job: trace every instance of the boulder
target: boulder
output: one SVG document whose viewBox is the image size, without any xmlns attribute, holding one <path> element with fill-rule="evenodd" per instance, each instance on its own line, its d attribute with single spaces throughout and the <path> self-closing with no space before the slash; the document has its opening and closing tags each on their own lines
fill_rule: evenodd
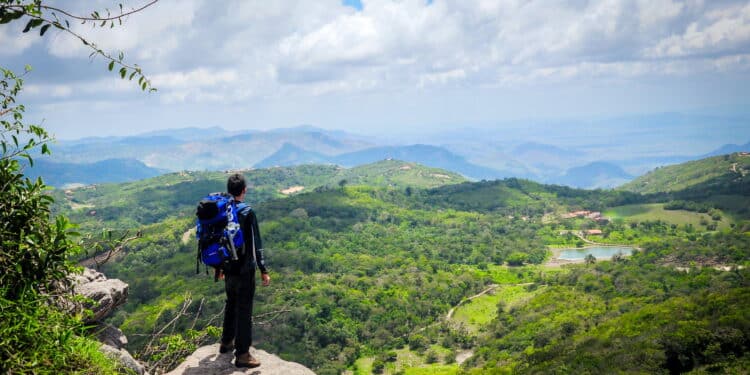
<svg viewBox="0 0 750 375">
<path fill-rule="evenodd" d="M 99 342 L 117 349 L 122 349 L 128 342 L 127 338 L 122 331 L 118 328 L 111 325 L 104 323 L 100 322 L 93 328 L 93 332 L 94 332 Z"/>
<path fill-rule="evenodd" d="M 118 307 L 122 305 L 127 301 L 128 291 L 128 284 L 125 283 L 118 279 L 108 279 L 101 273 L 91 269 L 85 268 L 83 273 L 72 277 L 74 292 L 87 298 L 92 301 L 84 303 L 83 308 L 91 310 L 94 313 L 83 320 L 87 323 L 91 323 L 99 321 L 108 316 Z"/>
<path fill-rule="evenodd" d="M 130 370 L 138 375 L 149 375 L 146 371 L 144 366 L 139 362 L 133 358 L 129 352 L 123 349 L 119 349 L 105 344 L 102 344 L 99 349 L 102 352 L 119 362 L 121 366 L 125 369 Z"/>
<path fill-rule="evenodd" d="M 170 371 L 167 375 L 210 375 L 251 374 L 274 375 L 316 375 L 313 371 L 298 363 L 285 361 L 274 355 L 268 353 L 264 351 L 251 348 L 251 354 L 261 362 L 261 366 L 253 369 L 241 368 L 236 368 L 233 363 L 234 357 L 233 353 L 219 354 L 219 344 L 215 344 L 199 348 L 174 370 Z"/>
</svg>

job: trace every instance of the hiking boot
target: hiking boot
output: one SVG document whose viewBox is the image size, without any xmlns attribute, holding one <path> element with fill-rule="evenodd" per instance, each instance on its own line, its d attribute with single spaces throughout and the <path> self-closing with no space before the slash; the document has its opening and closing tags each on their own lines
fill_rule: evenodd
<svg viewBox="0 0 750 375">
<path fill-rule="evenodd" d="M 260 366 L 262 364 L 248 352 L 236 356 L 235 361 L 235 366 L 238 367 L 252 368 Z"/>
<path fill-rule="evenodd" d="M 221 342 L 219 349 L 219 352 L 222 354 L 232 351 L 234 348 L 234 340 L 231 340 L 231 341 L 227 343 Z"/>
</svg>

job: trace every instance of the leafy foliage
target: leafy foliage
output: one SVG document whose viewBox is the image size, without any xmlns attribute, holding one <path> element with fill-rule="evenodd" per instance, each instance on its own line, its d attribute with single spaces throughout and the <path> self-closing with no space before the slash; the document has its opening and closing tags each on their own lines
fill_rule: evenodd
<svg viewBox="0 0 750 375">
<path fill-rule="evenodd" d="M 28 290 L 20 294 L 14 292 L 12 301 L 4 296 L 11 295 L 3 285 L 0 300 L 0 352 L 0 369 L 3 373 L 24 374 L 38 374 L 71 373 L 96 375 L 120 373 L 120 369 L 116 368 L 113 361 L 98 350 L 100 343 L 88 338 L 80 321 L 48 304 L 47 297 L 40 297 L 35 292 Z"/>
<path fill-rule="evenodd" d="M 42 153 L 49 153 L 45 143 L 50 139 L 41 127 L 22 123 L 24 106 L 15 105 L 15 97 L 22 88 L 22 80 L 9 70 L 1 69 L 3 76 L 0 83 L 0 96 L 2 103 L 0 114 L 2 152 L 0 161 L 0 371 L 10 373 L 57 373 L 78 372 L 88 374 L 117 373 L 112 361 L 98 351 L 98 344 L 86 338 L 81 322 L 61 311 L 54 303 L 53 294 L 75 268 L 68 258 L 80 250 L 73 240 L 72 226 L 64 216 L 50 220 L 50 206 L 53 200 L 46 192 L 46 188 L 41 179 L 33 181 L 24 176 L 19 159 L 24 159 L 32 165 L 33 161 L 28 152 L 40 145 Z M 12 120 L 4 120 L 7 115 Z"/>
<path fill-rule="evenodd" d="M 18 157 L 33 162 L 28 152 L 39 144 L 44 145 L 49 139 L 46 131 L 37 126 L 24 124 L 22 120 L 23 106 L 12 106 L 22 85 L 22 80 L 9 71 L 2 69 L 4 76 L 0 84 L 2 95 L 2 110 L 11 115 L 12 121 L 2 120 L 2 146 L 3 150 L 0 161 L 0 219 L 0 282 L 4 297 L 12 300 L 29 290 L 49 290 L 53 283 L 61 281 L 71 269 L 71 265 L 67 261 L 67 256 L 77 251 L 77 246 L 68 238 L 71 226 L 65 217 L 58 217 L 53 223 L 49 219 L 51 197 L 45 194 L 45 187 L 41 180 L 32 181 L 24 177 Z M 19 137 L 27 137 L 25 142 L 19 141 Z M 45 146 L 41 151 L 49 152 Z"/>
</svg>

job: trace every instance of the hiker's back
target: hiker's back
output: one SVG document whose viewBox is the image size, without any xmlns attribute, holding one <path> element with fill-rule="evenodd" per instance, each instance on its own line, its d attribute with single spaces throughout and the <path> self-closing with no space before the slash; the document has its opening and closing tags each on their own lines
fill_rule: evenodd
<svg viewBox="0 0 750 375">
<path fill-rule="evenodd" d="M 245 209 L 246 205 L 240 202 L 236 202 L 231 195 L 224 193 L 212 193 L 200 200 L 196 209 L 197 220 L 196 225 L 196 235 L 198 242 L 198 248 L 197 263 L 201 262 L 206 265 L 225 272 L 235 270 L 238 263 L 246 263 L 246 254 L 240 216 L 238 211 Z M 199 264 L 197 264 L 197 272 L 199 272 Z"/>
</svg>

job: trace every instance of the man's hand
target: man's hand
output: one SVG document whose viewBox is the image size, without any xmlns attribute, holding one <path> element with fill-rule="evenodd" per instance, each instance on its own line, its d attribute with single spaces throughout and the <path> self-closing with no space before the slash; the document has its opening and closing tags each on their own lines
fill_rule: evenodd
<svg viewBox="0 0 750 375">
<path fill-rule="evenodd" d="M 262 285 L 265 286 L 269 286 L 271 281 L 270 275 L 267 273 L 262 273 L 261 275 L 262 281 Z"/>
</svg>

